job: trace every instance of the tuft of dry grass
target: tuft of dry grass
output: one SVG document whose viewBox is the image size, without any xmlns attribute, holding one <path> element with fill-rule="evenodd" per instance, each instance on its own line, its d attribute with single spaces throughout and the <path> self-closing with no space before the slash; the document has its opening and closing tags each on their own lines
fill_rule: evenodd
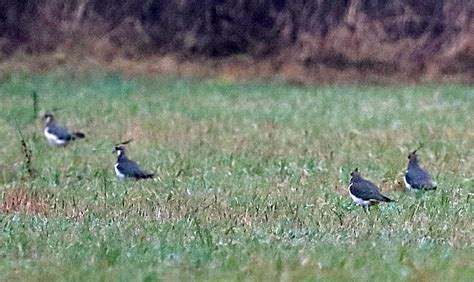
<svg viewBox="0 0 474 282">
<path fill-rule="evenodd" d="M 6 214 L 20 212 L 28 214 L 41 214 L 46 215 L 49 210 L 48 204 L 43 200 L 36 196 L 31 194 L 26 188 L 22 188 L 20 189 L 16 189 L 12 191 L 8 191 L 3 197 L 3 202 L 1 207 L 1 211 Z"/>
</svg>

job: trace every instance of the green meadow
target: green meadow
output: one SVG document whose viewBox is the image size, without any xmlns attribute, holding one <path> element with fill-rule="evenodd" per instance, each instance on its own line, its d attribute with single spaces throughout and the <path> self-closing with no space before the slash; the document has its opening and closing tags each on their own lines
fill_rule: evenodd
<svg viewBox="0 0 474 282">
<path fill-rule="evenodd" d="M 261 83 L 239 83 L 165 77 L 128 76 L 103 72 L 76 73 L 65 70 L 40 74 L 24 73 L 5 73 L 0 76 L 0 281 L 78 281 L 239 280 L 288 281 L 306 280 L 357 281 L 472 281 L 474 277 L 474 87 L 466 85 L 423 85 L 356 86 L 344 85 L 298 87 L 275 82 Z M 356 168 L 396 202 L 375 206 L 367 213 L 353 203 L 347 192 L 351 170 Z M 419 160 L 432 174 L 439 188 L 429 193 L 408 193 L 402 184 L 408 153 L 422 144 Z M 133 142 L 127 145 L 129 157 L 158 176 L 151 180 L 139 181 L 116 179 L 113 168 L 117 156 L 112 152 L 115 144 L 131 138 Z M 48 145 L 43 135 L 42 113 L 54 111 L 60 124 L 85 133 L 88 137 L 61 149 Z"/>
</svg>

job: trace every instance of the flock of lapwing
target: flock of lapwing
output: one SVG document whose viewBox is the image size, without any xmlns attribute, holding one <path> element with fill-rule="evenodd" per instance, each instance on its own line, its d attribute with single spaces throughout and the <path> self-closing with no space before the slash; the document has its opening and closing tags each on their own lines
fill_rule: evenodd
<svg viewBox="0 0 474 282">
<path fill-rule="evenodd" d="M 44 135 L 50 144 L 58 146 L 66 146 L 70 142 L 79 139 L 85 138 L 85 134 L 81 132 L 75 132 L 68 129 L 57 124 L 53 114 L 51 113 L 47 113 L 44 115 L 45 123 Z M 130 140 L 116 145 L 114 149 L 117 155 L 117 161 L 114 168 L 117 177 L 122 178 L 128 177 L 138 179 L 152 178 L 154 174 L 143 171 L 137 163 L 127 158 L 125 153 L 126 151 L 124 146 L 132 140 Z"/>
<path fill-rule="evenodd" d="M 348 188 L 348 192 L 355 203 L 361 206 L 365 209 L 375 204 L 382 202 L 393 202 L 393 200 L 382 194 L 377 186 L 369 180 L 363 178 L 357 167 L 351 174 L 351 179 Z M 435 190 L 437 187 L 428 171 L 419 165 L 416 153 L 419 148 L 408 155 L 409 160 L 407 169 L 404 176 L 404 183 L 408 190 L 416 191 Z M 154 174 L 143 171 L 137 163 L 129 159 L 126 155 L 125 145 L 131 141 L 131 140 L 116 145 L 114 149 L 117 155 L 117 160 L 114 166 L 116 176 L 120 178 L 128 178 L 143 179 L 152 178 Z M 71 131 L 68 129 L 57 124 L 53 114 L 47 112 L 44 116 L 45 122 L 44 134 L 49 143 L 58 146 L 64 146 L 73 140 L 85 138 L 85 133 Z"/>
<path fill-rule="evenodd" d="M 351 178 L 348 190 L 351 197 L 355 203 L 365 208 L 369 207 L 380 202 L 393 202 L 393 200 L 382 194 L 377 186 L 373 183 L 363 178 L 357 168 L 351 172 Z M 435 182 L 433 182 L 432 178 L 428 171 L 420 166 L 418 162 L 416 152 L 421 148 L 418 148 L 408 155 L 409 162 L 404 177 L 404 181 L 406 188 L 412 191 L 421 191 L 434 190 L 438 187 Z"/>
</svg>

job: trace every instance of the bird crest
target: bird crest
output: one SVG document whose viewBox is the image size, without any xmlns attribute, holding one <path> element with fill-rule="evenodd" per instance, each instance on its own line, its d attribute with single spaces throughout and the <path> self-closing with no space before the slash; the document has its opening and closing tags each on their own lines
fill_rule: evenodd
<svg viewBox="0 0 474 282">
<path fill-rule="evenodd" d="M 123 141 L 119 143 L 115 144 L 114 152 L 118 152 L 116 153 L 120 154 L 125 152 L 125 146 L 123 145 L 126 145 L 132 142 L 133 140 L 133 138 L 132 138 L 130 139 L 129 139 L 125 141 Z"/>
<path fill-rule="evenodd" d="M 421 149 L 424 145 L 423 144 L 419 144 L 421 145 L 416 149 L 413 151 L 409 153 L 408 158 L 410 160 L 416 161 L 417 159 L 417 154 L 416 156 L 417 151 Z"/>
</svg>

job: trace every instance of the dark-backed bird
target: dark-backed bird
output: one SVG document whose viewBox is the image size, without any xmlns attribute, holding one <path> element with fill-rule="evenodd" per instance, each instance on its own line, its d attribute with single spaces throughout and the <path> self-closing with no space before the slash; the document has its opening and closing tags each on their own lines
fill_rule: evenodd
<svg viewBox="0 0 474 282">
<path fill-rule="evenodd" d="M 51 113 L 46 113 L 44 116 L 45 121 L 45 125 L 44 134 L 49 143 L 55 145 L 62 146 L 66 145 L 70 142 L 78 138 L 80 139 L 85 138 L 85 134 L 78 132 L 73 132 L 63 127 L 59 126 L 56 122 L 54 115 Z"/>
<path fill-rule="evenodd" d="M 129 177 L 129 178 L 142 179 L 151 178 L 155 175 L 152 173 L 148 173 L 142 170 L 139 165 L 135 162 L 127 158 L 126 153 L 125 147 L 122 145 L 118 145 L 115 147 L 115 151 L 117 154 L 117 159 L 116 163 L 114 167 L 116 175 L 120 178 L 124 178 Z"/>
<path fill-rule="evenodd" d="M 416 153 L 419 148 L 415 150 L 408 155 L 409 160 L 406 172 L 404 178 L 405 185 L 408 189 L 413 191 L 430 190 L 434 190 L 438 187 L 435 182 L 433 182 L 432 178 L 428 171 L 419 165 Z"/>
<path fill-rule="evenodd" d="M 363 178 L 362 177 L 357 167 L 351 174 L 351 178 L 349 188 L 348 186 L 349 193 L 354 202 L 359 205 L 365 208 L 380 202 L 392 202 L 393 200 L 381 194 L 379 188 L 375 184 Z"/>
</svg>

